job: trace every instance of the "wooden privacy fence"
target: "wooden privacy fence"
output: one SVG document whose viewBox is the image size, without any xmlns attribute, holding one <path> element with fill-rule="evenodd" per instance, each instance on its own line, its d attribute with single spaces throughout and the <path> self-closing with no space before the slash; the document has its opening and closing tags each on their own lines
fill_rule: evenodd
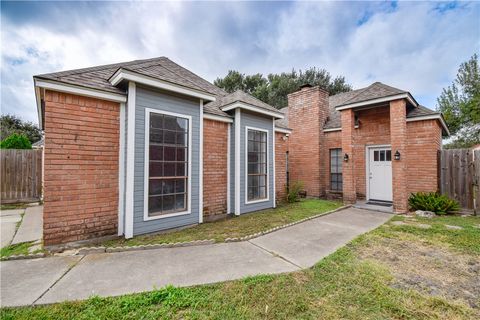
<svg viewBox="0 0 480 320">
<path fill-rule="evenodd" d="M 452 149 L 448 150 L 443 150 L 439 151 L 439 188 L 440 192 L 459 202 L 462 208 L 475 210 L 478 215 L 480 203 L 480 192 L 479 188 L 480 176 L 480 150 L 475 151 L 468 149 Z"/>
<path fill-rule="evenodd" d="M 40 200 L 42 192 L 42 150 L 28 150 L 4 149 L 0 151 L 0 197 L 1 203 L 27 202 Z"/>
</svg>

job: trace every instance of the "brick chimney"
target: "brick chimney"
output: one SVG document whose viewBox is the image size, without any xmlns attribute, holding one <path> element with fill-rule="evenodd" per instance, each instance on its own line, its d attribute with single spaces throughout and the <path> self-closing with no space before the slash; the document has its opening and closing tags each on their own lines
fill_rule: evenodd
<svg viewBox="0 0 480 320">
<path fill-rule="evenodd" d="M 298 181 L 302 181 L 308 196 L 320 197 L 325 195 L 326 186 L 325 185 L 327 169 L 326 157 L 321 154 L 325 152 L 325 142 L 323 130 L 323 126 L 329 114 L 328 92 L 318 87 L 312 87 L 309 85 L 303 85 L 299 91 L 292 93 L 288 95 L 288 106 L 289 110 L 288 115 L 289 127 L 293 130 L 290 140 L 289 155 L 290 179 L 291 183 Z"/>
</svg>

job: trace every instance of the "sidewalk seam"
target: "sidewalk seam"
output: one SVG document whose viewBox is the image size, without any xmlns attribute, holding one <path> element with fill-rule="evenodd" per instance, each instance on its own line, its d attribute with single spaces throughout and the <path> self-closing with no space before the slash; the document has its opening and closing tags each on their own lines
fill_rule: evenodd
<svg viewBox="0 0 480 320">
<path fill-rule="evenodd" d="M 67 269 L 58 279 L 54 281 L 54 283 L 50 286 L 36 299 L 31 303 L 32 306 L 35 305 L 38 300 L 39 300 L 52 288 L 68 273 L 83 260 L 86 256 L 87 255 L 83 255 L 79 260 L 74 263 L 69 267 Z"/>
<path fill-rule="evenodd" d="M 273 251 L 271 251 L 265 248 L 250 241 L 247 241 L 247 242 L 260 249 L 275 257 L 277 257 L 292 265 L 296 267 L 300 270 L 304 269 L 304 268 L 291 261 L 277 253 Z"/>
</svg>

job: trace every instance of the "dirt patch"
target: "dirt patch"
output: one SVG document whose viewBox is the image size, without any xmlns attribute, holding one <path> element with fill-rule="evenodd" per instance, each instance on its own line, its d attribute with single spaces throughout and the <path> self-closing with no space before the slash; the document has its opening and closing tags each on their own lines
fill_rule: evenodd
<svg viewBox="0 0 480 320">
<path fill-rule="evenodd" d="M 403 289 L 412 289 L 434 296 L 442 296 L 448 299 L 462 300 L 473 308 L 480 310 L 480 258 L 478 257 L 454 253 L 446 249 L 411 241 L 391 239 L 378 239 L 365 246 L 359 248 L 357 252 L 360 258 L 374 260 L 388 266 L 395 278 L 392 287 Z"/>
</svg>

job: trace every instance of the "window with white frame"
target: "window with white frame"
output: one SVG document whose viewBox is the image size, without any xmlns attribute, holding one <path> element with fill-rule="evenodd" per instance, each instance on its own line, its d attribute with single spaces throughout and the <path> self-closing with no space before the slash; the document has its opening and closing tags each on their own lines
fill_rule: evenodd
<svg viewBox="0 0 480 320">
<path fill-rule="evenodd" d="M 189 138 L 189 119 L 155 112 L 149 112 L 148 181 L 148 216 L 152 217 L 181 212 L 186 211 L 188 207 L 188 192 L 189 174 L 188 170 Z"/>
<path fill-rule="evenodd" d="M 247 201 L 255 201 L 267 199 L 268 190 L 267 189 L 268 184 L 267 183 L 268 176 L 267 175 L 267 132 L 253 129 L 247 129 L 247 146 L 248 150 L 247 159 Z"/>
</svg>

